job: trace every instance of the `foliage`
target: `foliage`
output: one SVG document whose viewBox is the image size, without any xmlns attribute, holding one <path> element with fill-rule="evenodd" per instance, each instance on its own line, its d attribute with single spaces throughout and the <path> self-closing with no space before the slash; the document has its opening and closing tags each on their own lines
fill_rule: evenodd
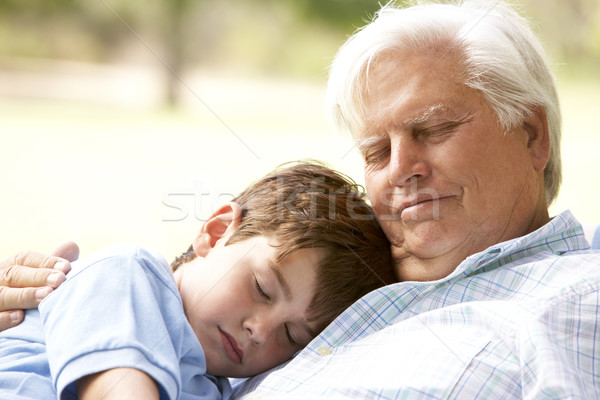
<svg viewBox="0 0 600 400">
<path fill-rule="evenodd" d="M 237 73 L 299 75 L 321 79 L 329 62 L 344 39 L 372 17 L 381 4 L 375 0 L 96 0 L 0 0 L 0 60 L 9 57 L 47 58 L 100 62 L 131 62 L 148 64 L 171 71 L 168 95 L 172 102 L 176 100 L 176 76 L 188 68 L 216 68 Z M 554 60 L 568 60 L 571 66 L 582 64 L 596 65 L 600 59 L 600 2 L 596 0 L 520 0 L 525 6 L 525 13 L 538 23 L 538 30 Z M 399 5 L 410 1 L 397 0 Z"/>
</svg>

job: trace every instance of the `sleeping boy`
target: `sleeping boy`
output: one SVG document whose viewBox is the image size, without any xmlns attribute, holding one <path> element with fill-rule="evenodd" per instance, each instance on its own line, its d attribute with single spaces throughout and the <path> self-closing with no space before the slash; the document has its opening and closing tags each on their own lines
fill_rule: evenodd
<svg viewBox="0 0 600 400">
<path fill-rule="evenodd" d="M 267 370 L 288 360 L 307 344 L 348 306 L 373 289 L 395 281 L 388 242 L 365 200 L 362 188 L 346 177 L 316 162 L 301 162 L 277 169 L 250 186 L 230 202 L 222 206 L 206 221 L 188 249 L 169 266 L 162 257 L 150 251 L 131 245 L 112 246 L 74 263 L 66 281 L 43 301 L 37 309 L 27 311 L 24 323 L 0 333 L 0 398 L 23 399 L 58 398 L 63 399 L 121 399 L 125 398 L 162 399 L 227 399 L 232 391 L 226 377 L 248 377 Z"/>
</svg>

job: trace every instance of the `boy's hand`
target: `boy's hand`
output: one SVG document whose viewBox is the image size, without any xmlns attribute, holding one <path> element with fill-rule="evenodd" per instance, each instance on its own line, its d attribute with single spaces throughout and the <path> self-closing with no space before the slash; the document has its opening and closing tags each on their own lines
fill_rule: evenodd
<svg viewBox="0 0 600 400">
<path fill-rule="evenodd" d="M 22 322 L 24 315 L 23 309 L 35 308 L 46 295 L 65 281 L 66 275 L 71 269 L 69 261 L 75 261 L 79 254 L 79 247 L 74 242 L 67 242 L 57 247 L 50 256 L 30 251 L 19 253 L 0 263 L 0 331 L 4 330 L 17 325 Z"/>
</svg>

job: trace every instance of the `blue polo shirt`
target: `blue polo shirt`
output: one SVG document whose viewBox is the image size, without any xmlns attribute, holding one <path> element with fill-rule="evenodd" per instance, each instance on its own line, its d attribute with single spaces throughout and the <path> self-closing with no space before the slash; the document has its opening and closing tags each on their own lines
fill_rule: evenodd
<svg viewBox="0 0 600 400">
<path fill-rule="evenodd" d="M 40 304 L 39 310 L 27 310 L 25 321 L 20 325 L 0 333 L 0 397 L 18 400 L 47 398 L 76 399 L 75 381 L 84 376 L 116 367 L 131 367 L 145 372 L 158 383 L 161 399 L 228 399 L 231 391 L 227 379 L 207 375 L 204 353 L 184 313 L 182 303 L 172 274 L 164 258 L 136 246 L 122 245 L 108 248 L 73 264 L 66 281 Z"/>
</svg>

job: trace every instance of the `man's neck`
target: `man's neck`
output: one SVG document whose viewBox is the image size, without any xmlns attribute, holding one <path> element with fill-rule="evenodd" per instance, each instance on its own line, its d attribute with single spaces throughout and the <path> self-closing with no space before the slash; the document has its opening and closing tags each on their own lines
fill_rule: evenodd
<svg viewBox="0 0 600 400">
<path fill-rule="evenodd" d="M 464 256 L 460 255 L 453 256 L 447 255 L 429 259 L 421 259 L 405 252 L 401 249 L 397 248 L 392 248 L 395 274 L 399 281 L 433 281 L 441 279 L 447 276 L 455 270 L 458 266 L 468 255 Z"/>
<path fill-rule="evenodd" d="M 478 242 L 475 240 L 466 240 L 459 246 L 445 253 L 435 257 L 427 258 L 418 257 L 401 247 L 396 247 L 392 246 L 392 254 L 394 261 L 394 268 L 396 276 L 399 281 L 433 281 L 442 279 L 449 275 L 468 257 L 479 252 L 483 251 L 493 245 L 515 238 L 524 236 L 540 228 L 550 221 L 549 215 L 546 209 L 540 209 L 531 217 L 530 222 L 520 229 L 521 234 L 511 233 L 505 232 L 486 243 Z"/>
</svg>

